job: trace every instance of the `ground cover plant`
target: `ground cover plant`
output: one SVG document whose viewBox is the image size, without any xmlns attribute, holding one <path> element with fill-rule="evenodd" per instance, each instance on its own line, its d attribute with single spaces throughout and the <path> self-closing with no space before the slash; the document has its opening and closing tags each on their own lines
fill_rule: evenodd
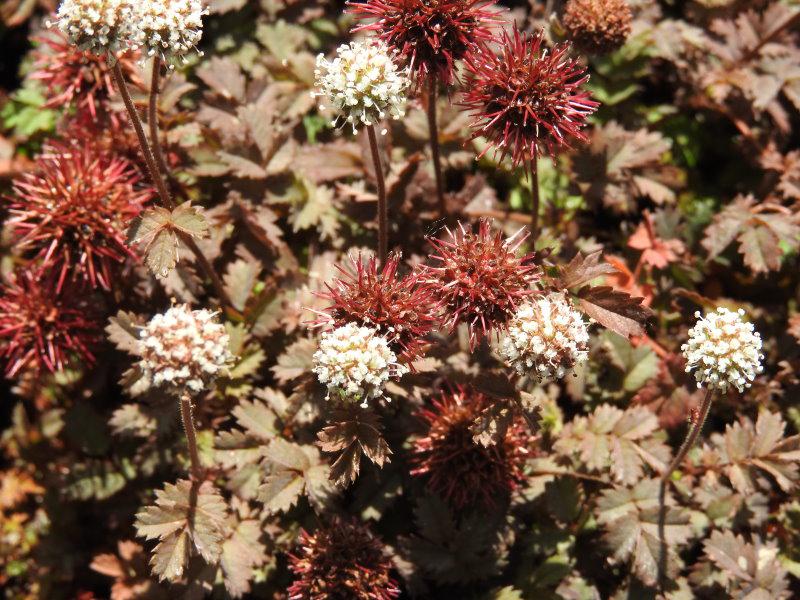
<svg viewBox="0 0 800 600">
<path fill-rule="evenodd" d="M 791 598 L 800 593 L 800 380 L 800 276 L 800 6 L 790 0 L 557 0 L 495 3 L 487 0 L 137 0 L 2 1 L 0 92 L 0 363 L 4 376 L 0 415 L 0 590 L 8 599 L 267 598 L 292 600 L 426 598 L 468 599 Z"/>
</svg>

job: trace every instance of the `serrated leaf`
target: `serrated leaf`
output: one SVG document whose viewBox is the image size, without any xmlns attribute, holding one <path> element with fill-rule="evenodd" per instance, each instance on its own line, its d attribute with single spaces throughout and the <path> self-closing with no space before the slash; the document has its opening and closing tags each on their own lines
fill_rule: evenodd
<svg viewBox="0 0 800 600">
<path fill-rule="evenodd" d="M 285 384 L 297 378 L 306 373 L 310 373 L 313 366 L 313 355 L 317 348 L 317 344 L 315 340 L 308 338 L 301 338 L 288 346 L 285 351 L 278 357 L 277 364 L 271 368 L 273 373 L 280 383 Z"/>
<path fill-rule="evenodd" d="M 319 445 L 324 452 L 340 453 L 331 468 L 331 476 L 337 484 L 344 485 L 353 482 L 358 475 L 360 466 L 360 457 L 362 453 L 380 468 L 388 461 L 391 450 L 382 435 L 382 427 L 379 417 L 368 409 L 357 407 L 353 409 L 345 409 L 334 412 L 329 422 L 318 435 Z"/>
<path fill-rule="evenodd" d="M 663 443 L 649 438 L 659 427 L 656 415 L 644 407 L 633 407 L 624 411 L 607 404 L 599 406 L 589 417 L 579 416 L 565 426 L 554 446 L 555 451 L 568 456 L 576 455 L 589 471 L 603 472 L 607 470 L 617 482 L 631 485 L 643 478 L 645 465 L 658 472 L 663 470 L 670 451 Z"/>
<path fill-rule="evenodd" d="M 746 542 L 744 538 L 729 531 L 714 531 L 703 544 L 706 556 L 723 572 L 726 579 L 733 580 L 729 588 L 732 597 L 763 598 L 776 598 L 783 597 L 788 587 L 787 574 L 777 557 L 779 550 L 777 546 L 770 544 L 764 544 L 756 535 L 752 544 Z"/>
<path fill-rule="evenodd" d="M 171 214 L 171 226 L 180 231 L 196 239 L 200 239 L 207 237 L 209 226 L 206 218 L 200 208 L 192 205 L 188 202 L 184 202 L 176 207 Z"/>
<path fill-rule="evenodd" d="M 237 177 L 245 179 L 261 180 L 266 178 L 268 174 L 264 168 L 260 165 L 247 158 L 224 151 L 218 151 L 218 158 L 228 167 L 228 171 Z"/>
<path fill-rule="evenodd" d="M 121 310 L 114 316 L 109 318 L 109 323 L 105 329 L 108 338 L 119 350 L 127 352 L 135 355 L 139 345 L 140 328 L 144 325 L 144 320 L 134 313 Z"/>
<path fill-rule="evenodd" d="M 261 263 L 255 259 L 245 260 L 240 258 L 229 264 L 226 272 L 223 278 L 226 290 L 234 306 L 237 310 L 244 311 L 246 303 L 252 292 L 258 276 L 261 271 Z"/>
<path fill-rule="evenodd" d="M 652 310 L 642 304 L 642 298 L 635 298 L 624 292 L 618 291 L 608 286 L 593 287 L 585 286 L 578 293 L 579 307 L 589 316 L 605 327 L 625 337 L 639 336 L 644 333 L 643 324 L 653 316 Z"/>
<path fill-rule="evenodd" d="M 264 485 L 259 490 L 258 500 L 263 503 L 266 510 L 270 513 L 283 512 L 287 511 L 294 506 L 304 490 L 305 486 L 305 480 L 302 472 L 285 470 L 266 477 Z"/>
<path fill-rule="evenodd" d="M 614 266 L 604 262 L 600 263 L 602 256 L 602 251 L 598 250 L 585 256 L 578 252 L 566 266 L 560 268 L 560 274 L 561 284 L 565 290 L 577 287 L 590 282 L 605 275 L 616 273 L 617 269 Z"/>
<path fill-rule="evenodd" d="M 308 455 L 304 452 L 302 447 L 298 445 L 281 438 L 275 438 L 270 444 L 267 449 L 265 454 L 267 459 L 282 469 L 294 470 L 302 473 L 311 466 Z"/>
<path fill-rule="evenodd" d="M 659 479 L 644 479 L 630 489 L 617 488 L 603 491 L 597 503 L 597 521 L 607 528 L 603 538 L 613 552 L 612 556 L 608 559 L 610 563 L 630 562 L 634 573 L 644 584 L 651 585 L 656 584 L 662 545 L 658 529 L 659 513 L 658 501 Z M 664 536 L 666 543 L 668 573 L 675 574 L 678 547 L 689 539 L 691 532 L 687 518 L 682 511 L 668 505 L 665 519 Z"/>
<path fill-rule="evenodd" d="M 246 79 L 239 65 L 232 58 L 214 56 L 197 69 L 195 73 L 199 78 L 217 93 L 227 100 L 235 100 L 241 102 L 244 98 L 245 93 Z"/>
<path fill-rule="evenodd" d="M 223 574 L 225 588 L 232 597 L 238 598 L 250 591 L 250 583 L 254 577 L 253 569 L 264 562 L 266 550 L 264 544 L 260 542 L 261 526 L 257 520 L 250 519 L 241 521 L 237 526 L 230 538 L 223 543 L 220 564 Z"/>
<path fill-rule="evenodd" d="M 215 564 L 221 552 L 221 542 L 225 535 L 225 523 L 227 516 L 227 505 L 211 482 L 206 481 L 198 486 L 187 480 L 180 480 L 175 484 L 166 484 L 164 488 L 156 491 L 155 504 L 147 507 L 136 515 L 135 526 L 138 534 L 149 540 L 159 539 L 160 543 L 156 546 L 151 562 L 154 573 L 162 580 L 175 581 L 181 577 L 188 562 L 190 544 L 207 563 Z"/>
<path fill-rule="evenodd" d="M 233 415 L 236 419 L 237 423 L 249 434 L 262 441 L 268 442 L 274 438 L 278 432 L 278 419 L 275 413 L 264 403 L 257 400 L 255 401 L 241 401 L 233 410 Z"/>
<path fill-rule="evenodd" d="M 711 439 L 718 456 L 718 460 L 735 489 L 742 493 L 749 494 L 763 486 L 765 482 L 759 478 L 759 474 L 766 473 L 786 492 L 792 491 L 800 478 L 800 435 L 783 438 L 786 425 L 780 414 L 763 411 L 759 415 L 755 425 L 747 418 L 728 426 L 724 435 L 714 434 Z"/>
</svg>

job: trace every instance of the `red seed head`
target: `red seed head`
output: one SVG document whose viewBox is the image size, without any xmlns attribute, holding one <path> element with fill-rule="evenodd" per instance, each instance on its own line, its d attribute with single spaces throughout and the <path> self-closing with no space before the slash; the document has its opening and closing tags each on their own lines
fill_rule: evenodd
<svg viewBox="0 0 800 600">
<path fill-rule="evenodd" d="M 18 248 L 32 251 L 44 264 L 58 272 L 58 290 L 68 275 L 106 289 L 111 287 L 112 265 L 123 261 L 128 256 L 135 256 L 126 244 L 126 229 L 152 195 L 152 189 L 139 186 L 139 174 L 128 160 L 97 150 L 89 141 L 49 146 L 37 160 L 34 170 L 24 174 L 14 182 L 14 194 L 5 200 L 10 206 L 10 224 L 15 234 L 21 237 Z"/>
<path fill-rule="evenodd" d="M 5 374 L 12 378 L 24 369 L 57 371 L 66 366 L 71 356 L 75 355 L 87 362 L 93 362 L 91 347 L 100 340 L 100 325 L 91 319 L 91 303 L 87 302 L 85 292 L 66 285 L 58 292 L 55 278 L 29 268 L 17 270 L 11 278 L 0 285 L 0 354 L 6 361 Z"/>
<path fill-rule="evenodd" d="M 356 521 L 336 518 L 328 525 L 322 526 L 312 534 L 302 531 L 298 551 L 289 557 L 289 567 L 296 579 L 288 589 L 289 600 L 390 600 L 401 595 L 397 584 L 390 576 L 392 565 L 380 540 L 373 535 L 366 525 Z"/>
<path fill-rule="evenodd" d="M 541 31 L 532 35 L 521 34 L 515 26 L 511 35 L 503 31 L 499 55 L 488 51 L 472 57 L 466 64 L 470 76 L 462 104 L 471 111 L 474 118 L 472 139 L 483 136 L 489 143 L 481 156 L 491 148 L 500 153 L 500 158 L 511 155 L 514 166 L 530 161 L 542 154 L 554 155 L 559 146 L 569 146 L 570 138 L 585 141 L 586 137 L 581 130 L 587 117 L 599 106 L 581 86 L 589 80 L 585 68 L 569 56 L 569 43 L 549 48 L 543 48 L 544 37 Z"/>
<path fill-rule="evenodd" d="M 326 286 L 328 291 L 321 296 L 332 303 L 316 324 L 339 327 L 349 323 L 376 328 L 380 334 L 388 340 L 390 348 L 407 362 L 411 362 L 422 355 L 426 337 L 438 321 L 437 308 L 429 289 L 421 285 L 415 272 L 400 278 L 398 271 L 401 256 L 393 254 L 388 257 L 383 268 L 379 270 L 377 261 L 374 257 L 364 262 L 361 256 L 351 257 L 352 273 L 336 266 L 343 276 Z"/>
<path fill-rule="evenodd" d="M 497 507 L 497 501 L 507 497 L 524 479 L 523 470 L 531 440 L 529 429 L 521 420 L 515 419 L 500 442 L 486 447 L 476 442 L 470 427 L 492 401 L 483 394 L 458 387 L 454 391 L 445 393 L 429 407 L 419 411 L 418 416 L 427 427 L 426 435 L 415 440 L 413 448 L 413 461 L 415 468 L 411 471 L 412 475 L 425 475 L 431 489 L 457 510 L 478 505 L 485 508 Z"/>
<path fill-rule="evenodd" d="M 417 83 L 432 75 L 447 85 L 451 85 L 455 78 L 455 63 L 470 56 L 479 46 L 492 38 L 492 29 L 498 22 L 499 11 L 489 9 L 494 3 L 484 0 L 367 0 L 362 3 L 350 2 L 350 12 L 362 19 L 376 19 L 370 23 L 357 27 L 354 31 L 367 30 L 375 32 L 411 69 Z"/>
<path fill-rule="evenodd" d="M 447 230 L 450 240 L 434 239 L 429 240 L 434 249 L 430 257 L 436 264 L 424 267 L 419 277 L 435 298 L 440 299 L 446 314 L 446 324 L 453 328 L 464 322 L 469 326 L 470 342 L 473 348 L 481 336 L 487 335 L 493 330 L 504 329 L 523 299 L 535 291 L 530 288 L 540 277 L 540 268 L 533 263 L 534 255 L 518 256 L 518 249 L 527 237 L 523 229 L 507 240 L 500 231 L 493 231 L 488 220 L 482 219 L 476 234 L 460 224 L 454 233 Z"/>
<path fill-rule="evenodd" d="M 614 51 L 623 46 L 631 31 L 632 13 L 627 0 L 569 0 L 564 10 L 563 24 L 568 36 L 575 46 L 585 52 L 592 54 L 605 54 Z"/>
<path fill-rule="evenodd" d="M 52 30 L 35 39 L 40 44 L 34 52 L 34 64 L 31 78 L 42 82 L 46 90 L 47 101 L 44 106 L 55 108 L 67 108 L 75 102 L 75 109 L 88 111 L 95 119 L 100 111 L 105 111 L 109 98 L 115 94 L 112 71 L 105 58 L 80 50 L 66 39 L 59 31 Z M 135 64 L 141 55 L 137 50 L 121 54 L 118 59 L 118 63 L 128 81 L 141 86 Z"/>
</svg>

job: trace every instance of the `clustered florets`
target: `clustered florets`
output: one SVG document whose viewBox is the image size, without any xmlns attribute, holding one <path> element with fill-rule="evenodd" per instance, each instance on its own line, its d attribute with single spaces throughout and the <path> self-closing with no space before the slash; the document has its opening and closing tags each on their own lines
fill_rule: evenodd
<svg viewBox="0 0 800 600">
<path fill-rule="evenodd" d="M 745 312 L 740 308 L 736 313 L 720 306 L 716 311 L 703 316 L 697 311 L 696 316 L 699 320 L 689 331 L 689 339 L 681 348 L 687 361 L 686 372 L 693 371 L 699 387 L 705 386 L 725 393 L 731 385 L 741 392 L 750 386 L 756 375 L 762 372 L 762 341 L 759 333 L 755 332 L 753 324 L 742 321 Z"/>
<path fill-rule="evenodd" d="M 362 407 L 367 407 L 369 400 L 382 397 L 385 384 L 391 377 L 400 377 L 408 371 L 407 367 L 398 363 L 396 355 L 390 348 L 387 340 L 373 328 L 352 324 L 348 324 L 323 334 L 319 343 L 319 347 L 313 356 L 314 364 L 313 372 L 317 375 L 319 381 L 327 386 L 329 391 L 342 400 L 352 402 L 360 402 Z"/>
<path fill-rule="evenodd" d="M 501 341 L 500 352 L 507 362 L 521 375 L 530 375 L 538 380 L 563 378 L 569 369 L 586 360 L 588 353 L 589 334 L 587 326 L 580 313 L 574 309 L 562 295 L 554 293 L 536 299 L 521 306 L 508 326 L 508 331 Z"/>
<path fill-rule="evenodd" d="M 357 124 L 374 125 L 387 116 L 397 120 L 404 115 L 405 91 L 409 84 L 407 72 L 399 69 L 395 63 L 393 55 L 382 41 L 370 40 L 365 42 L 353 42 L 341 45 L 338 49 L 336 57 L 329 62 L 321 53 L 317 58 L 317 67 L 315 71 L 316 84 L 322 92 L 312 92 L 313 96 L 323 96 L 329 99 L 334 109 L 342 113 L 346 122 L 351 124 L 355 133 Z"/>
<path fill-rule="evenodd" d="M 441 301 L 447 315 L 446 324 L 454 328 L 464 322 L 469 328 L 470 342 L 473 347 L 481 337 L 493 330 L 503 330 L 523 299 L 533 293 L 532 284 L 539 279 L 539 267 L 533 263 L 534 255 L 518 256 L 517 251 L 527 236 L 522 229 L 513 236 L 506 239 L 501 231 L 492 231 L 489 220 L 483 219 L 475 233 L 460 225 L 455 232 L 449 232 L 451 240 L 430 239 L 436 251 L 429 257 L 436 262 L 435 266 L 426 266 L 421 275 L 421 280 L 435 298 Z"/>
<path fill-rule="evenodd" d="M 368 23 L 357 27 L 354 31 L 368 30 L 373 32 L 401 57 L 414 74 L 417 84 L 422 78 L 435 77 L 449 86 L 455 78 L 456 62 L 466 58 L 492 37 L 492 28 L 497 23 L 498 11 L 489 10 L 492 1 L 478 0 L 369 0 L 351 3 L 351 12 L 363 19 L 374 19 Z"/>
<path fill-rule="evenodd" d="M 417 476 L 425 476 L 431 489 L 456 510 L 477 505 L 490 509 L 509 495 L 524 479 L 524 466 L 529 456 L 529 448 L 532 441 L 529 429 L 519 417 L 513 417 L 503 436 L 494 444 L 485 446 L 475 441 L 472 427 L 493 401 L 483 394 L 458 387 L 433 401 L 431 406 L 420 410 L 417 415 L 427 427 L 425 435 L 416 439 L 413 446 L 412 462 L 415 466 L 411 474 Z"/>
<path fill-rule="evenodd" d="M 142 48 L 148 56 L 154 55 L 183 57 L 197 46 L 202 36 L 202 17 L 208 13 L 199 0 L 137 0 L 134 4 L 133 21 L 130 36 L 132 46 Z"/>
<path fill-rule="evenodd" d="M 318 323 L 322 325 L 332 323 L 335 327 L 351 323 L 375 328 L 388 342 L 391 349 L 406 362 L 411 362 L 421 356 L 426 337 L 438 321 L 435 303 L 429 291 L 419 285 L 419 279 L 414 273 L 399 277 L 400 256 L 392 253 L 387 259 L 381 270 L 374 256 L 365 262 L 361 257 L 351 257 L 352 274 L 338 267 L 343 276 L 327 286 L 328 291 L 321 296 L 332 302 Z"/>
<path fill-rule="evenodd" d="M 349 519 L 334 518 L 330 524 L 320 526 L 313 534 L 301 531 L 298 552 L 289 555 L 289 567 L 295 578 L 287 591 L 289 600 L 345 600 L 390 600 L 401 595 L 398 585 L 391 577 L 392 562 L 386 555 L 383 543 L 373 534 L 365 524 Z"/>
<path fill-rule="evenodd" d="M 229 337 L 224 326 L 217 321 L 215 313 L 206 309 L 192 310 L 186 305 L 175 305 L 162 314 L 155 315 L 141 331 L 139 340 L 140 368 L 145 379 L 156 387 L 165 387 L 178 392 L 198 393 L 219 376 L 224 374 L 233 358 L 229 349 Z"/>
<path fill-rule="evenodd" d="M 623 46 L 631 31 L 632 15 L 631 9 L 626 0 L 570 0 L 565 7 L 563 18 L 563 24 L 568 36 L 576 47 L 591 54 L 604 54 L 615 50 Z"/>
<path fill-rule="evenodd" d="M 120 51 L 142 47 L 148 55 L 158 54 L 165 58 L 184 56 L 198 44 L 202 34 L 202 16 L 208 13 L 199 0 L 63 0 L 57 11 L 57 26 L 78 48 L 97 55 L 114 54 Z"/>
<path fill-rule="evenodd" d="M 77 47 L 95 54 L 115 53 L 128 47 L 128 27 L 131 20 L 132 7 L 130 0 L 62 0 L 57 12 L 57 26 L 69 39 Z"/>
<path fill-rule="evenodd" d="M 558 147 L 569 145 L 570 138 L 585 141 L 585 134 L 581 131 L 586 119 L 599 106 L 581 86 L 588 81 L 587 69 L 576 60 L 569 57 L 570 44 L 561 44 L 549 49 L 544 46 L 544 34 L 540 31 L 532 35 L 521 34 L 515 25 L 512 36 L 504 31 L 499 43 L 501 47 L 499 56 L 488 51 L 475 56 L 466 62 L 469 78 L 462 105 L 471 110 L 474 118 L 472 139 L 485 136 L 488 144 L 481 156 L 493 148 L 500 153 L 500 160 L 509 154 L 515 166 L 544 154 L 554 155 Z"/>
</svg>

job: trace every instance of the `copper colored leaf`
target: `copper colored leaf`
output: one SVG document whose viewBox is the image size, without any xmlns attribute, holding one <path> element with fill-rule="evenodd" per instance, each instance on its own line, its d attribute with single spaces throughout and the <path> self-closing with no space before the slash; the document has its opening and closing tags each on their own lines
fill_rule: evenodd
<svg viewBox="0 0 800 600">
<path fill-rule="evenodd" d="M 264 563 L 266 549 L 260 538 L 262 531 L 259 521 L 251 519 L 241 521 L 228 539 L 223 543 L 220 561 L 226 590 L 234 598 L 238 598 L 249 592 L 251 587 L 250 583 L 254 577 L 253 568 Z"/>
<path fill-rule="evenodd" d="M 578 291 L 579 307 L 589 316 L 605 327 L 625 337 L 639 336 L 644 333 L 643 324 L 653 316 L 652 310 L 642 304 L 642 298 L 635 298 L 624 292 L 617 291 L 608 286 L 597 287 L 585 286 Z"/>
<path fill-rule="evenodd" d="M 154 550 L 151 565 L 155 574 L 162 580 L 176 581 L 181 578 L 188 562 L 191 546 L 207 563 L 215 564 L 221 552 L 221 543 L 224 536 L 227 505 L 211 482 L 207 481 L 196 487 L 189 480 L 181 480 L 174 484 L 166 484 L 164 488 L 156 491 L 155 504 L 147 507 L 136 515 L 135 526 L 139 535 L 149 540 L 156 539 L 161 540 Z"/>
<path fill-rule="evenodd" d="M 208 223 L 201 209 L 186 202 L 177 206 L 171 213 L 171 223 L 174 228 L 196 239 L 202 239 L 208 235 Z"/>
<path fill-rule="evenodd" d="M 313 367 L 313 355 L 317 348 L 316 340 L 306 338 L 301 338 L 288 346 L 285 352 L 278 357 L 277 364 L 271 368 L 273 373 L 280 383 L 286 383 L 303 375 L 310 372 Z"/>
<path fill-rule="evenodd" d="M 658 529 L 658 495 L 659 481 L 655 479 L 643 479 L 630 489 L 618 488 L 603 491 L 597 503 L 597 521 L 606 528 L 604 540 L 613 553 L 607 560 L 612 564 L 630 562 L 634 574 L 647 585 L 653 585 L 657 579 L 659 559 L 661 555 L 661 541 Z M 686 514 L 668 503 L 664 532 L 667 553 L 667 571 L 673 575 L 677 572 L 677 558 L 679 547 L 689 539 L 691 532 Z"/>
<path fill-rule="evenodd" d="M 108 338 L 119 350 L 134 354 L 138 348 L 139 340 L 140 327 L 144 325 L 144 321 L 137 315 L 131 312 L 121 310 L 114 316 L 109 318 L 109 323 L 105 329 Z"/>
<path fill-rule="evenodd" d="M 730 582 L 729 591 L 732 597 L 761 598 L 786 598 L 788 587 L 787 573 L 778 559 L 779 548 L 773 544 L 764 544 L 757 536 L 752 544 L 746 542 L 744 538 L 729 531 L 713 531 L 703 545 L 706 556 L 718 567 Z"/>
<path fill-rule="evenodd" d="M 560 273 L 561 285 L 566 289 L 574 288 L 590 282 L 605 275 L 616 273 L 617 270 L 614 266 L 604 262 L 600 262 L 602 258 L 602 251 L 598 250 L 585 256 L 578 252 L 566 266 L 560 268 Z"/>
<path fill-rule="evenodd" d="M 260 487 L 258 499 L 263 503 L 268 513 L 285 512 L 295 505 L 297 501 L 302 494 L 305 487 L 305 483 L 302 472 L 288 470 L 284 470 L 266 477 L 264 485 Z"/>
<path fill-rule="evenodd" d="M 239 65 L 231 58 L 213 57 L 196 70 L 196 75 L 213 90 L 225 99 L 243 101 L 245 93 L 246 80 Z"/>
<path fill-rule="evenodd" d="M 332 453 L 341 452 L 332 468 L 331 476 L 339 483 L 347 483 L 354 481 L 359 471 L 360 457 L 362 453 L 380 468 L 388 461 L 391 450 L 382 435 L 382 426 L 378 416 L 371 411 L 356 407 L 355 409 L 338 411 L 332 415 L 330 423 L 318 434 L 319 444 L 323 451 Z"/>
</svg>

